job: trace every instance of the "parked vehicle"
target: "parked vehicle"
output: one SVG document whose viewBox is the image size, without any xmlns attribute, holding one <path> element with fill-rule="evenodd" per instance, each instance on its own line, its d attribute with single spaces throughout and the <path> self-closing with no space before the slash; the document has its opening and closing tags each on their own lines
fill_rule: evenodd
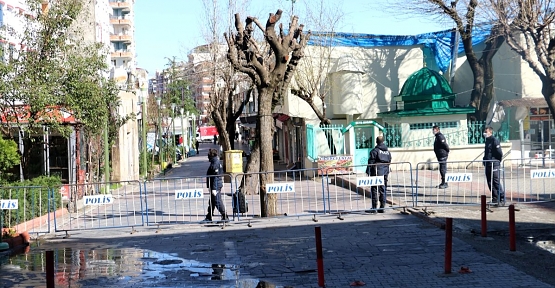
<svg viewBox="0 0 555 288">
<path fill-rule="evenodd" d="M 202 126 L 197 129 L 196 137 L 197 141 L 202 142 L 209 142 L 213 141 L 214 137 L 214 135 L 218 136 L 219 135 L 216 127 L 214 126 Z"/>
</svg>

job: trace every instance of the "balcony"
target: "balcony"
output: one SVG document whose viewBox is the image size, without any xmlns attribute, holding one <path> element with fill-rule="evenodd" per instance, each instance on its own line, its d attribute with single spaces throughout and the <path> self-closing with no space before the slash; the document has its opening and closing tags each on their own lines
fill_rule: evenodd
<svg viewBox="0 0 555 288">
<path fill-rule="evenodd" d="M 110 7 L 113 9 L 122 9 L 125 11 L 130 11 L 131 5 L 131 1 L 127 1 L 121 0 L 117 1 L 115 0 L 111 0 L 110 3 Z"/>
<path fill-rule="evenodd" d="M 110 19 L 110 24 L 113 25 L 122 25 L 131 26 L 131 20 L 125 16 L 111 16 Z"/>
<path fill-rule="evenodd" d="M 124 42 L 131 43 L 132 39 L 132 35 L 126 34 L 122 34 L 118 35 L 114 34 L 111 34 L 110 37 L 110 41 L 115 42 Z"/>
<path fill-rule="evenodd" d="M 111 52 L 111 58 L 124 58 L 131 59 L 133 58 L 133 54 L 131 51 L 125 50 L 119 50 L 117 51 Z"/>
</svg>

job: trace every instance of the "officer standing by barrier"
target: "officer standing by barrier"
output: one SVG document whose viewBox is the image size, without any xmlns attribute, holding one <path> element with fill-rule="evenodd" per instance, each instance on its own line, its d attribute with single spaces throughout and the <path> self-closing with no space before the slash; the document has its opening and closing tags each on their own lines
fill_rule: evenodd
<svg viewBox="0 0 555 288">
<path fill-rule="evenodd" d="M 217 208 L 221 215 L 223 221 L 229 221 L 228 217 L 226 213 L 225 205 L 223 201 L 222 196 L 221 190 L 223 186 L 222 172 L 222 166 L 218 156 L 218 152 L 216 149 L 210 148 L 208 152 L 208 156 L 210 163 L 210 165 L 207 171 L 207 185 L 210 191 L 210 197 L 208 209 L 206 217 L 204 221 L 208 222 L 213 221 L 212 218 L 214 212 L 214 208 Z"/>
<path fill-rule="evenodd" d="M 483 136 L 486 138 L 485 143 L 485 148 L 483 160 L 484 160 L 483 164 L 485 165 L 485 172 L 488 186 L 492 193 L 492 203 L 496 205 L 498 204 L 504 207 L 505 203 L 505 197 L 503 188 L 500 182 L 500 163 L 502 159 L 503 155 L 500 143 L 498 139 L 493 136 L 493 131 L 492 127 L 486 127 Z"/>
<path fill-rule="evenodd" d="M 387 146 L 384 143 L 383 136 L 377 136 L 376 141 L 377 145 L 371 150 L 366 171 L 369 176 L 384 176 L 384 185 L 379 185 L 379 196 L 380 206 L 377 212 L 380 213 L 384 213 L 386 186 L 387 188 L 389 169 L 389 163 L 391 163 L 391 156 Z M 378 186 L 371 186 L 372 200 L 372 211 L 375 211 L 377 207 L 378 195 Z"/>
<path fill-rule="evenodd" d="M 435 136 L 434 147 L 434 151 L 437 159 L 439 163 L 439 170 L 441 178 L 441 182 L 438 187 L 438 188 L 442 189 L 446 189 L 448 186 L 445 177 L 447 170 L 447 164 L 446 162 L 448 158 L 449 150 L 450 152 L 449 146 L 444 136 L 440 131 L 439 126 L 435 125 L 433 127 L 433 133 Z"/>
</svg>

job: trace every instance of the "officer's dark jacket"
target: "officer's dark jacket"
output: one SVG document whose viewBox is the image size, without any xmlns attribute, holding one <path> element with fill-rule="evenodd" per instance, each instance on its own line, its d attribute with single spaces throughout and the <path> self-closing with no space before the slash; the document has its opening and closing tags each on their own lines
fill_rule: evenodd
<svg viewBox="0 0 555 288">
<path fill-rule="evenodd" d="M 371 164 L 391 163 L 391 155 L 387 147 L 384 143 L 376 145 L 376 147 L 371 150 L 368 162 L 368 166 L 365 172 L 369 175 L 372 176 L 389 175 L 389 165 L 381 164 L 383 165 L 373 165 Z"/>
<path fill-rule="evenodd" d="M 223 181 L 221 176 L 220 176 L 222 172 L 222 167 L 220 162 L 219 157 L 216 156 L 214 157 L 209 158 L 210 164 L 209 166 L 206 174 L 209 176 L 214 176 L 212 177 L 207 177 L 207 187 L 211 190 L 220 190 L 223 186 Z"/>
<path fill-rule="evenodd" d="M 485 143 L 485 150 L 483 160 L 496 160 L 501 161 L 503 156 L 501 145 L 499 140 L 493 136 L 491 136 L 486 138 Z M 495 162 L 494 165 L 499 164 L 499 162 Z"/>
<path fill-rule="evenodd" d="M 434 149 L 435 154 L 438 159 L 448 157 L 449 152 L 450 152 L 449 146 L 444 136 L 441 132 L 437 132 L 439 133 L 435 134 Z"/>
</svg>

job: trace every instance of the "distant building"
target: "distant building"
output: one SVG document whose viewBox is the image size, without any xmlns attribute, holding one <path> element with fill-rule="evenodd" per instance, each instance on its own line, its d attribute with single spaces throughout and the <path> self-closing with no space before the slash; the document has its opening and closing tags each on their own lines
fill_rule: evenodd
<svg viewBox="0 0 555 288">
<path fill-rule="evenodd" d="M 111 31 L 109 38 L 111 45 L 110 55 L 111 71 L 111 75 L 120 89 L 119 97 L 122 104 L 118 107 L 118 113 L 120 117 L 125 117 L 131 115 L 138 115 L 140 110 L 138 105 L 140 93 L 139 80 L 137 76 L 134 33 L 135 29 L 134 22 L 134 0 L 110 0 L 109 5 L 111 9 L 110 17 Z M 135 148 L 139 146 L 139 131 L 137 121 L 128 121 L 120 128 L 115 145 L 112 148 L 112 174 L 111 181 L 127 181 L 139 179 L 139 150 Z"/>
</svg>

